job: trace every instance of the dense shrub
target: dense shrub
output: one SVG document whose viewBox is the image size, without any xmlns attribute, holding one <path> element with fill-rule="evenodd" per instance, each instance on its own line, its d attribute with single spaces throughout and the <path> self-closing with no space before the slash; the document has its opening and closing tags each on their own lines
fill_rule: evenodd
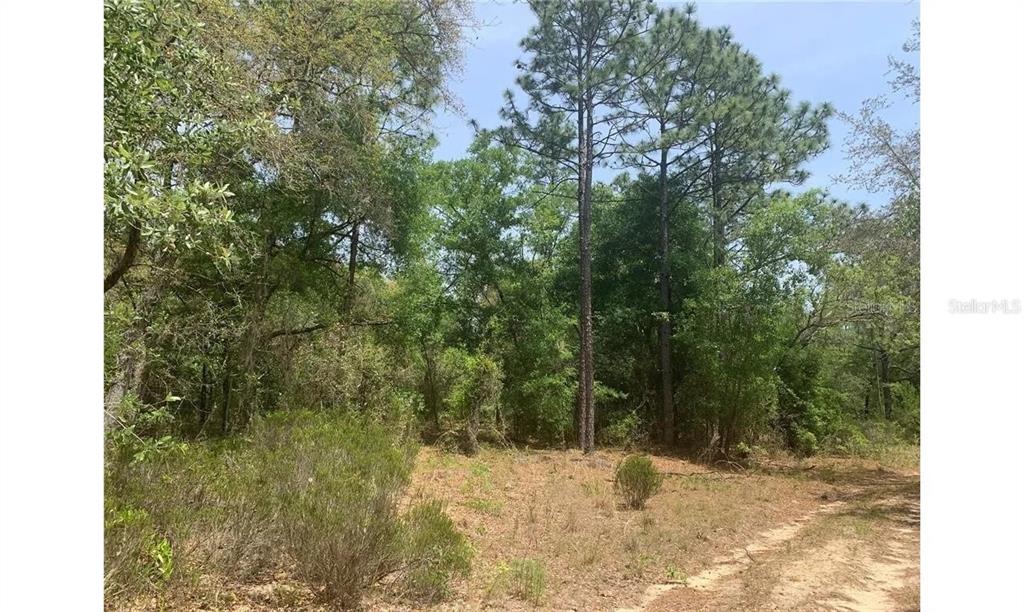
<svg viewBox="0 0 1024 612">
<path fill-rule="evenodd" d="M 687 406 L 689 424 L 682 429 L 687 442 L 702 448 L 713 449 L 716 454 L 728 454 L 738 442 L 749 441 L 757 434 L 766 430 L 776 409 L 777 397 L 775 370 L 787 330 L 780 324 L 779 304 L 773 300 L 769 288 L 742 282 L 734 270 L 719 269 L 709 273 L 700 281 L 705 294 L 702 299 L 683 300 L 677 342 L 690 371 L 683 378 L 679 396 Z"/>
<path fill-rule="evenodd" d="M 158 542 L 163 543 L 167 540 L 157 535 L 149 515 L 145 510 L 128 507 L 112 507 L 108 504 L 105 514 L 104 528 L 105 532 L 104 552 L 105 566 L 105 590 L 108 596 L 116 597 L 123 592 L 139 592 L 154 584 L 154 580 L 158 581 L 165 576 L 168 580 L 174 574 L 161 572 L 158 563 L 153 562 L 159 557 L 153 545 Z"/>
<path fill-rule="evenodd" d="M 536 378 L 520 381 L 509 389 L 506 404 L 509 408 L 512 425 L 512 434 L 520 441 L 536 441 L 547 444 L 563 443 L 571 436 L 574 397 L 576 392 L 575 381 L 572 373 L 543 374 L 538 373 Z"/>
<path fill-rule="evenodd" d="M 530 283 L 515 287 L 518 309 L 501 318 L 501 325 L 505 336 L 510 340 L 499 353 L 505 372 L 503 391 L 503 413 L 509 426 L 509 434 L 518 441 L 553 445 L 567 442 L 572 435 L 576 389 L 576 373 L 574 352 L 569 341 L 575 321 L 544 300 L 544 290 L 537 286 L 544 279 L 532 279 Z"/>
<path fill-rule="evenodd" d="M 795 444 L 794 449 L 798 455 L 806 457 L 813 455 L 818 451 L 818 440 L 814 433 L 805 429 L 797 428 L 794 435 L 795 439 Z"/>
<path fill-rule="evenodd" d="M 479 448 L 478 437 L 483 419 L 496 414 L 502 386 L 502 374 L 497 362 L 485 355 L 474 355 L 455 350 L 451 350 L 445 353 L 445 369 L 454 373 L 445 401 L 445 405 L 463 433 L 462 444 L 464 452 L 471 455 L 477 453 Z"/>
<path fill-rule="evenodd" d="M 276 499 L 278 527 L 301 576 L 310 583 L 325 585 L 328 597 L 344 605 L 356 605 L 364 589 L 395 569 L 399 560 L 400 524 L 397 509 L 399 499 L 410 476 L 412 464 L 411 448 L 397 440 L 381 425 L 361 419 L 308 413 L 299 423 L 287 416 L 269 419 L 254 438 L 257 453 L 264 454 L 269 487 Z"/>
<path fill-rule="evenodd" d="M 758 444 L 748 444 L 740 441 L 734 449 L 734 454 L 736 458 L 744 461 L 750 464 L 756 464 L 766 458 L 769 453 L 766 448 Z"/>
<path fill-rule="evenodd" d="M 631 455 L 623 460 L 616 469 L 615 480 L 615 488 L 623 498 L 627 506 L 634 509 L 639 509 L 643 508 L 647 500 L 659 490 L 663 480 L 663 476 L 657 469 L 649 457 L 637 455 Z"/>
<path fill-rule="evenodd" d="M 404 387 L 412 387 L 410 380 L 413 375 L 393 349 L 375 339 L 371 332 L 364 329 L 341 329 L 323 333 L 306 343 L 297 344 L 293 351 L 279 350 L 286 358 L 282 357 L 278 369 L 286 373 L 276 385 L 280 390 L 279 402 L 285 406 L 339 406 L 381 417 L 395 414 L 395 406 L 402 401 L 398 396 Z M 282 340 L 282 346 L 290 340 Z"/>
<path fill-rule="evenodd" d="M 869 442 L 862 430 L 860 424 L 851 421 L 842 423 L 820 440 L 820 447 L 822 451 L 833 454 L 844 455 L 861 456 L 868 450 Z"/>
<path fill-rule="evenodd" d="M 598 441 L 601 445 L 628 448 L 640 442 L 644 435 L 641 429 L 641 420 L 635 412 L 630 412 L 614 420 L 598 432 Z"/>
<path fill-rule="evenodd" d="M 920 394 L 918 388 L 907 382 L 892 383 L 892 392 L 894 399 L 894 420 L 902 427 L 901 435 L 902 441 L 920 445 Z"/>
<path fill-rule="evenodd" d="M 439 501 L 430 501 L 414 506 L 403 518 L 405 534 L 403 556 L 405 563 L 402 580 L 407 595 L 427 601 L 436 601 L 444 598 L 449 594 L 450 582 L 456 576 L 469 574 L 473 552 L 468 541 L 457 529 Z"/>
<path fill-rule="evenodd" d="M 113 449 L 108 453 L 106 539 L 106 591 L 109 599 L 144 595 L 199 573 L 213 572 L 243 578 L 266 567 L 291 566 L 299 577 L 340 606 L 356 606 L 366 589 L 381 578 L 405 567 L 423 569 L 427 574 L 410 574 L 421 587 L 428 576 L 434 598 L 447 592 L 447 580 L 469 568 L 464 541 L 439 507 L 415 510 L 403 521 L 397 505 L 410 476 L 414 449 L 387 426 L 364 417 L 333 413 L 292 412 L 276 414 L 256 422 L 250 438 L 219 443 L 181 444 L 141 457 Z"/>
</svg>

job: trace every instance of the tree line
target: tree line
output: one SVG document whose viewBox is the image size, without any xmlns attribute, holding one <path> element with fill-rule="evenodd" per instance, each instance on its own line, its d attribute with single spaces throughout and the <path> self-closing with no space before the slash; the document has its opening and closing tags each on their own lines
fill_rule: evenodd
<svg viewBox="0 0 1024 612">
<path fill-rule="evenodd" d="M 522 42 L 517 83 L 499 100 L 501 125 L 479 128 L 465 159 L 436 162 L 428 119 L 441 107 L 458 105 L 447 86 L 460 67 L 465 32 L 475 24 L 469 3 L 449 0 L 230 2 L 223 0 L 105 0 L 105 411 L 110 431 L 158 446 L 177 436 L 218 436 L 240 432 L 269 412 L 291 409 L 358 411 L 472 453 L 481 439 L 537 444 L 631 444 L 650 440 L 718 455 L 774 440 L 806 454 L 822 449 L 856 451 L 881 434 L 915 440 L 918 432 L 919 169 L 917 132 L 902 134 L 883 119 L 887 96 L 867 101 L 856 113 L 837 113 L 848 125 L 849 183 L 888 195 L 888 204 L 875 209 L 839 202 L 821 190 L 794 191 L 807 177 L 804 164 L 827 147 L 831 106 L 796 100 L 726 29 L 701 27 L 694 9 L 663 9 L 645 0 L 530 0 L 537 21 Z M 893 91 L 917 101 L 917 75 L 912 63 L 892 59 Z M 594 180 L 599 166 L 622 171 L 608 183 Z"/>
</svg>

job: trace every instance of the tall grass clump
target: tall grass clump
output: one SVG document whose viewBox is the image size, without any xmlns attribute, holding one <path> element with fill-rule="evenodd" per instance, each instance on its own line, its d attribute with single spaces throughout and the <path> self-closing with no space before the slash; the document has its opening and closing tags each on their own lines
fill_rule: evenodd
<svg viewBox="0 0 1024 612">
<path fill-rule="evenodd" d="M 615 489 L 622 496 L 627 507 L 634 509 L 642 509 L 645 505 L 646 501 L 659 490 L 663 480 L 663 476 L 657 469 L 649 457 L 638 455 L 630 455 L 623 460 L 616 469 L 615 478 Z"/>
<path fill-rule="evenodd" d="M 544 594 L 546 586 L 546 571 L 544 565 L 539 561 L 532 559 L 513 559 L 499 565 L 493 582 L 489 590 L 490 593 L 506 593 L 518 599 L 539 605 Z"/>
</svg>

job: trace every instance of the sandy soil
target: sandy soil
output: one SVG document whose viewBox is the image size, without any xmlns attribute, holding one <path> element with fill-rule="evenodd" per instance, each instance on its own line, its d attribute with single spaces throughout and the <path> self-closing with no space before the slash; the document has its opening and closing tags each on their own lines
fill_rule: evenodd
<svg viewBox="0 0 1024 612">
<path fill-rule="evenodd" d="M 574 451 L 486 451 L 474 459 L 447 455 L 425 447 L 419 458 L 410 498 L 428 497 L 444 499 L 456 523 L 472 540 L 477 552 L 470 578 L 456 587 L 455 599 L 435 610 L 530 609 L 536 606 L 492 589 L 502 564 L 514 559 L 534 559 L 546 568 L 546 586 L 539 608 L 558 610 L 611 610 L 642 594 L 649 584 L 698 573 L 717 557 L 764 531 L 818 508 L 822 495 L 834 494 L 835 486 L 804 475 L 793 477 L 716 470 L 675 457 L 654 456 L 655 463 L 667 476 L 661 490 L 641 512 L 624 508 L 613 490 L 613 470 L 626 453 L 602 450 L 587 458 Z"/>
<path fill-rule="evenodd" d="M 665 612 L 676 610 L 722 611 L 739 609 L 755 611 L 815 610 L 896 612 L 919 609 L 919 529 L 920 511 L 916 477 L 882 474 L 876 483 L 864 482 L 850 490 L 843 500 L 828 503 L 797 521 L 765 533 L 747 545 L 722 558 L 702 573 L 682 581 L 651 586 L 639 605 L 627 609 L 633 611 Z"/>
<path fill-rule="evenodd" d="M 524 453 L 489 451 L 474 459 L 448 456 L 424 448 L 413 485 L 414 494 L 448 500 L 450 513 L 473 541 L 478 553 L 471 578 L 458 586 L 456 598 L 436 610 L 516 609 L 534 607 L 489 589 L 497 565 L 512 558 L 536 559 L 545 565 L 548 581 L 540 609 L 562 610 L 910 610 L 918 608 L 918 479 L 915 473 L 883 469 L 873 462 L 822 458 L 800 462 L 782 462 L 759 470 L 725 471 L 671 457 L 655 456 L 656 465 L 668 475 L 662 490 L 641 513 L 621 508 L 612 489 L 612 474 L 623 453 L 603 451 L 588 459 L 572 452 L 545 451 Z"/>
<path fill-rule="evenodd" d="M 919 480 L 915 472 L 883 468 L 875 462 L 842 459 L 778 460 L 753 469 L 705 465 L 670 456 L 652 456 L 666 477 L 661 490 L 640 512 L 623 507 L 613 488 L 613 473 L 624 452 L 602 450 L 586 458 L 576 451 L 485 449 L 473 459 L 428 448 L 421 449 L 405 505 L 424 499 L 440 499 L 475 549 L 471 575 L 454 583 L 450 600 L 431 606 L 394 600 L 383 588 L 369 594 L 363 605 L 366 610 L 626 610 L 630 611 L 835 610 L 881 611 L 918 609 Z M 285 572 L 246 584 L 225 583 L 204 575 L 203 595 L 191 609 L 245 611 L 328 610 L 309 587 L 291 579 Z M 544 587 L 538 601 L 524 601 L 499 587 L 502 569 L 515 559 L 530 559 L 544 567 Z M 173 603 L 150 602 L 144 609 L 182 609 L 180 597 Z"/>
</svg>

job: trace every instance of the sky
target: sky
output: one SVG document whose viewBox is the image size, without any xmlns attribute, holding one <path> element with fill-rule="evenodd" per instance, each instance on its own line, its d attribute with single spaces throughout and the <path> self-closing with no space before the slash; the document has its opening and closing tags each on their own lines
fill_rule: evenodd
<svg viewBox="0 0 1024 612">
<path fill-rule="evenodd" d="M 903 53 L 902 46 L 911 33 L 912 21 L 919 16 L 919 3 L 900 0 L 871 2 L 764 2 L 697 2 L 696 18 L 706 27 L 730 26 L 736 41 L 759 58 L 765 71 L 780 74 L 782 86 L 792 91 L 793 101 L 806 100 L 815 104 L 829 102 L 839 111 L 855 113 L 864 99 L 890 92 L 887 73 L 889 55 L 918 65 L 916 54 Z M 481 0 L 473 4 L 480 27 L 467 32 L 468 43 L 463 71 L 450 85 L 462 105 L 462 112 L 444 111 L 434 119 L 433 127 L 440 143 L 434 154 L 437 159 L 463 158 L 474 134 L 466 122 L 472 118 L 485 128 L 497 127 L 504 89 L 516 90 L 514 61 L 522 56 L 518 44 L 535 20 L 528 6 L 508 0 Z M 851 189 L 831 178 L 846 171 L 847 165 L 842 145 L 847 130 L 841 121 L 834 117 L 829 123 L 829 148 L 803 166 L 811 175 L 800 189 L 818 187 L 851 204 L 866 203 L 875 207 L 885 202 L 885 195 Z M 885 116 L 896 129 L 902 131 L 916 128 L 919 118 L 918 106 L 895 96 Z M 616 173 L 610 170 L 597 170 L 594 178 L 608 180 Z M 660 2 L 662 6 L 682 7 L 684 3 Z"/>
</svg>

